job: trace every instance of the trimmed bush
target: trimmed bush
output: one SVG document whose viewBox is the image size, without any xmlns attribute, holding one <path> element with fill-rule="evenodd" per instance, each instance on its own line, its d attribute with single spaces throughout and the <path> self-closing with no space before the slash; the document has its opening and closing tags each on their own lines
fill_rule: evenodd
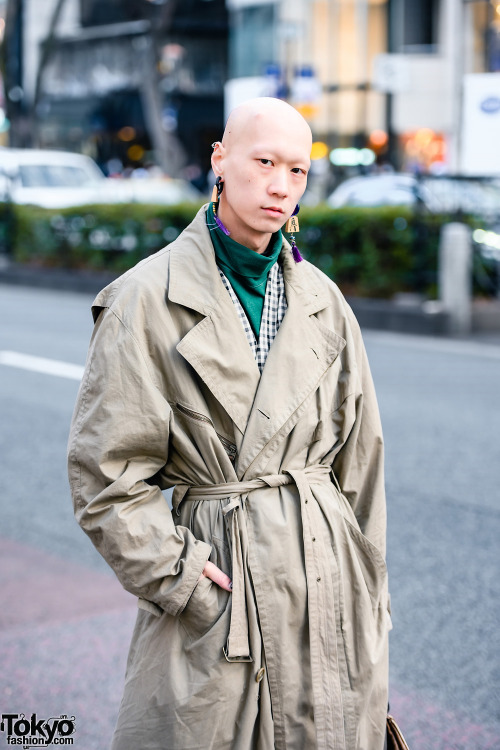
<svg viewBox="0 0 500 750">
<path fill-rule="evenodd" d="M 386 298 L 402 291 L 417 291 L 435 296 L 437 261 L 440 228 L 450 217 L 434 215 L 415 215 L 411 210 L 399 207 L 331 209 L 322 205 L 314 208 L 302 208 L 300 215 L 300 231 L 297 241 L 301 253 L 336 281 L 346 294 Z M 140 204 L 98 205 L 58 210 L 49 210 L 31 206 L 8 206 L 0 204 L 0 240 L 10 238 L 10 253 L 14 261 L 25 264 L 72 269 L 107 270 L 118 273 L 126 270 L 143 258 L 172 242 L 193 218 L 199 206 L 190 204 L 166 207 Z"/>
<path fill-rule="evenodd" d="M 31 206 L 16 206 L 16 229 L 13 241 L 12 256 L 15 261 L 49 267 L 76 269 L 107 270 L 119 272 L 125 271 L 143 258 L 160 249 L 175 239 L 196 213 L 198 206 L 184 205 L 169 207 L 138 204 L 119 204 L 115 205 L 98 205 L 58 210 L 49 210 Z"/>
</svg>

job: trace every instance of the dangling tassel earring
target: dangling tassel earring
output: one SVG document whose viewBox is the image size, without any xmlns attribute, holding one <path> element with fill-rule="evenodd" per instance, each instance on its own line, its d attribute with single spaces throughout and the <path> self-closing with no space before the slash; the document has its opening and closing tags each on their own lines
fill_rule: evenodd
<svg viewBox="0 0 500 750">
<path fill-rule="evenodd" d="M 303 259 L 299 251 L 295 241 L 295 233 L 298 233 L 300 231 L 299 226 L 299 222 L 297 216 L 301 207 L 297 204 L 293 213 L 291 217 L 287 221 L 285 225 L 285 232 L 290 233 L 291 250 L 295 262 L 297 263 L 302 261 Z"/>
<path fill-rule="evenodd" d="M 217 214 L 217 209 L 220 195 L 223 189 L 224 183 L 221 176 L 216 177 L 216 183 L 213 188 L 211 199 L 212 204 L 213 208 L 214 219 L 217 225 L 222 232 L 228 237 L 231 233 L 219 218 Z"/>
</svg>

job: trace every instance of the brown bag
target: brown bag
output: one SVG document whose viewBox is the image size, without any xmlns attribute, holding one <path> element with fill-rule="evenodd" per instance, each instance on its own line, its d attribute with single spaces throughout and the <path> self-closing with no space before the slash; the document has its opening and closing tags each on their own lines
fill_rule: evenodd
<svg viewBox="0 0 500 750">
<path fill-rule="evenodd" d="M 394 718 L 389 714 L 387 717 L 387 750 L 410 750 Z"/>
</svg>

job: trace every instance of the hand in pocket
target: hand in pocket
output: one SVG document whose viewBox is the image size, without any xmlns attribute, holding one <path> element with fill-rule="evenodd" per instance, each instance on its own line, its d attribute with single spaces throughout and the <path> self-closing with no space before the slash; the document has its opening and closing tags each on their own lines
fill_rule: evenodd
<svg viewBox="0 0 500 750">
<path fill-rule="evenodd" d="M 216 577 L 224 586 L 218 584 L 215 579 L 205 574 L 205 570 L 200 576 L 197 584 L 186 606 L 180 615 L 181 624 L 191 640 L 197 640 L 207 633 L 216 623 L 226 608 L 229 595 L 231 582 L 228 576 L 221 571 L 215 564 L 209 562 L 206 566 L 210 574 Z"/>
<path fill-rule="evenodd" d="M 228 575 L 227 575 L 213 563 L 208 560 L 199 579 L 200 581 L 204 576 L 210 579 L 221 588 L 227 591 L 231 592 L 232 588 L 232 582 Z"/>
</svg>

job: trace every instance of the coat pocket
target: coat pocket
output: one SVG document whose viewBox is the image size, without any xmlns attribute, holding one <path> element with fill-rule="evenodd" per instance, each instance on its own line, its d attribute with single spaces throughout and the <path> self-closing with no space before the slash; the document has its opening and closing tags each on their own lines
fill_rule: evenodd
<svg viewBox="0 0 500 750">
<path fill-rule="evenodd" d="M 361 531 L 344 517 L 344 538 L 340 546 L 342 550 L 342 588 L 341 627 L 349 679 L 352 689 L 365 691 L 372 680 L 378 680 L 377 675 L 383 673 L 385 666 L 388 627 L 387 612 L 387 569 L 383 556 Z"/>
<path fill-rule="evenodd" d="M 351 523 L 348 519 L 344 518 L 345 525 L 350 537 L 353 542 L 360 571 L 370 598 L 373 610 L 378 609 L 381 595 L 384 590 L 387 577 L 387 569 L 385 561 L 379 550 L 363 534 L 358 527 Z"/>
<path fill-rule="evenodd" d="M 174 405 L 179 413 L 200 424 L 207 425 L 213 428 L 217 437 L 224 448 L 231 462 L 234 464 L 237 453 L 237 448 L 233 441 L 215 430 L 215 426 L 211 418 L 201 413 L 189 408 L 178 402 Z"/>
<path fill-rule="evenodd" d="M 179 621 L 190 640 L 198 640 L 211 630 L 225 612 L 230 594 L 205 576 L 199 580 L 184 609 L 179 616 Z M 217 538 L 212 537 L 212 553 L 209 559 L 226 573 L 230 575 L 229 555 L 227 545 Z"/>
</svg>

